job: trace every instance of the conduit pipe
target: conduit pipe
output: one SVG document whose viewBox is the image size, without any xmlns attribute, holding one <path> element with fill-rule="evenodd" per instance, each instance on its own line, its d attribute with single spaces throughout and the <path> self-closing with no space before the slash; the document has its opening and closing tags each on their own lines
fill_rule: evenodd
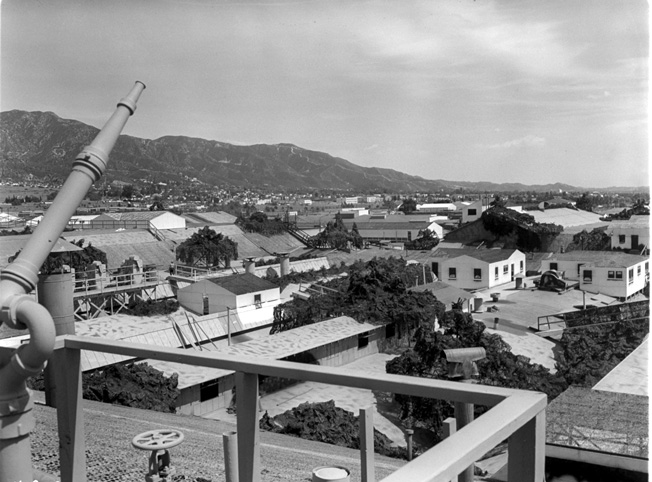
<svg viewBox="0 0 652 482">
<path fill-rule="evenodd" d="M 33 404 L 32 396 L 25 383 L 26 379 L 41 372 L 54 349 L 55 329 L 53 318 L 45 308 L 26 295 L 36 288 L 40 268 L 93 182 L 97 181 L 105 171 L 109 155 L 130 115 L 134 113 L 137 101 L 145 86 L 142 82 L 136 82 L 129 94 L 119 102 L 113 114 L 89 146 L 85 147 L 74 161 L 72 171 L 50 207 L 19 255 L 0 275 L 0 324 L 5 323 L 12 328 L 29 330 L 30 338 L 28 343 L 11 352 L 7 350 L 0 351 L 0 482 L 32 481 L 31 453 L 29 436 L 35 424 L 31 411 Z"/>
</svg>

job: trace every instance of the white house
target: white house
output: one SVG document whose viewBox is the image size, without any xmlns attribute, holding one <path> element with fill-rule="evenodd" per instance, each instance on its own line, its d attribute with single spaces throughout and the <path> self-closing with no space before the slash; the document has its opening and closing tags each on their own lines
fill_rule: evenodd
<svg viewBox="0 0 652 482">
<path fill-rule="evenodd" d="M 481 200 L 479 200 L 466 205 L 462 209 L 462 223 L 472 222 L 478 220 L 481 216 L 485 209 L 486 211 L 487 206 L 485 206 Z"/>
<path fill-rule="evenodd" d="M 649 257 L 629 254 L 617 251 L 572 251 L 572 252 L 556 254 L 547 259 L 542 260 L 541 271 L 553 270 L 562 271 L 564 279 L 579 280 L 579 289 L 593 293 L 600 293 L 619 298 L 627 298 L 644 289 L 648 281 Z"/>
<path fill-rule="evenodd" d="M 627 249 L 636 249 L 641 245 L 649 247 L 650 240 L 649 223 L 649 216 L 633 216 L 628 220 L 614 220 L 610 222 L 607 231 L 611 238 L 611 245 L 612 249 L 616 248 Z"/>
<path fill-rule="evenodd" d="M 458 288 L 472 290 L 488 288 L 513 281 L 516 275 L 525 274 L 525 254 L 516 249 L 481 249 L 459 248 L 438 248 L 431 258 L 431 269 L 438 279 Z"/>
<path fill-rule="evenodd" d="M 643 291 L 649 281 L 649 258 L 641 256 L 617 252 L 609 252 L 609 256 L 597 257 L 595 261 L 580 266 L 580 289 L 586 291 L 594 293 L 601 293 L 618 298 L 626 299 L 639 292 Z"/>
<path fill-rule="evenodd" d="M 219 277 L 205 278 L 181 289 L 177 293 L 177 298 L 181 306 L 195 313 L 202 315 L 230 311 L 249 323 L 273 319 L 273 308 L 281 302 L 279 287 L 266 280 L 249 273 Z"/>
<path fill-rule="evenodd" d="M 352 229 L 354 222 L 357 227 L 359 234 L 363 239 L 371 241 L 378 241 L 383 240 L 401 242 L 405 242 L 415 240 L 418 236 L 420 231 L 427 229 L 436 234 L 440 239 L 443 238 L 443 228 L 435 222 L 428 220 L 427 217 L 421 217 L 400 215 L 368 215 L 355 218 L 349 218 L 343 217 L 343 222 L 348 230 Z"/>
</svg>

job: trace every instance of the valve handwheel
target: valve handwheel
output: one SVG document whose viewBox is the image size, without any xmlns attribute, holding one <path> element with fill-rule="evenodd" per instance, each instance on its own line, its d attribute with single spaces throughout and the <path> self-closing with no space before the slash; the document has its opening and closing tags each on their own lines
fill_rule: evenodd
<svg viewBox="0 0 652 482">
<path fill-rule="evenodd" d="M 157 430 L 153 430 L 139 434 L 133 438 L 132 445 L 138 449 L 155 451 L 156 450 L 165 450 L 181 443 L 184 439 L 184 434 L 179 431 L 171 429 L 161 429 Z"/>
</svg>

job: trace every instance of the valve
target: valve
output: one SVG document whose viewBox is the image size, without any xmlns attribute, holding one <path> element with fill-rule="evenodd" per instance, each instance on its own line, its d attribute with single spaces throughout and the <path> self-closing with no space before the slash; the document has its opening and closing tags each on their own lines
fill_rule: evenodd
<svg viewBox="0 0 652 482">
<path fill-rule="evenodd" d="M 170 429 L 161 429 L 157 430 L 153 430 L 139 434 L 132 439 L 132 445 L 136 448 L 142 450 L 151 450 L 148 473 L 145 477 L 145 482 L 168 482 L 172 480 L 171 477 L 176 474 L 176 470 L 171 464 L 171 459 L 168 449 L 180 444 L 185 438 L 181 431 Z"/>
</svg>

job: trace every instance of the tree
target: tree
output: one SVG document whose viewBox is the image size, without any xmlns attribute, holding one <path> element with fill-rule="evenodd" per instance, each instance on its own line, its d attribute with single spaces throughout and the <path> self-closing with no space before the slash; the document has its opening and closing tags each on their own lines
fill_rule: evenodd
<svg viewBox="0 0 652 482">
<path fill-rule="evenodd" d="M 409 214 L 417 210 L 417 201 L 411 198 L 407 198 L 409 199 L 404 200 L 400 207 L 399 206 L 398 210 L 404 212 L 405 214 Z"/>
<path fill-rule="evenodd" d="M 222 234 L 215 231 L 206 226 L 196 232 L 189 238 L 178 246 L 177 251 L 177 259 L 186 264 L 192 266 L 217 266 L 221 263 L 226 267 L 230 267 L 230 261 L 238 258 L 237 243 Z"/>
<path fill-rule="evenodd" d="M 506 208 L 506 201 L 502 199 L 499 195 L 494 195 L 494 200 L 490 202 L 489 206 L 491 207 Z"/>
<path fill-rule="evenodd" d="M 594 203 L 593 198 L 589 196 L 589 194 L 585 192 L 581 197 L 576 200 L 575 208 L 586 211 L 591 212 L 593 211 Z"/>
</svg>

